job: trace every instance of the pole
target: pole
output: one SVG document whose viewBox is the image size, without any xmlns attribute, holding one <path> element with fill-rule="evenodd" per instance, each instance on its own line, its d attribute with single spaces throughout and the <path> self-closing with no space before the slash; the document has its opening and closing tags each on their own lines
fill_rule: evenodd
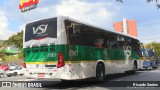
<svg viewBox="0 0 160 90">
<path fill-rule="evenodd" d="M 30 9 L 27 13 L 27 24 L 29 22 L 30 18 Z"/>
</svg>

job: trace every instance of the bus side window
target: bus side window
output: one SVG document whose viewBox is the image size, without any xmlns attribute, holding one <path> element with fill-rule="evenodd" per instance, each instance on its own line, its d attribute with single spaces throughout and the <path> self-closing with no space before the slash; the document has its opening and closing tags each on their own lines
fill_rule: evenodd
<svg viewBox="0 0 160 90">
<path fill-rule="evenodd" d="M 110 48 L 110 41 L 108 40 L 107 39 L 103 45 L 103 47 L 108 48 Z"/>
<path fill-rule="evenodd" d="M 103 47 L 103 39 L 96 39 L 95 42 L 96 47 L 101 48 Z"/>
<path fill-rule="evenodd" d="M 117 41 L 113 41 L 111 44 L 111 47 L 116 49 L 120 46 L 118 46 L 118 42 Z"/>
</svg>

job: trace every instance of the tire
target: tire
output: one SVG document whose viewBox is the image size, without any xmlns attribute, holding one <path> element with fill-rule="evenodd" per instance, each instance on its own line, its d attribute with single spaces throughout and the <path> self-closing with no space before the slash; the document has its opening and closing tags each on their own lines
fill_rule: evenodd
<svg viewBox="0 0 160 90">
<path fill-rule="evenodd" d="M 127 73 L 131 74 L 135 74 L 137 70 L 135 63 L 133 66 L 133 70 L 132 70 Z"/>
<path fill-rule="evenodd" d="M 23 74 L 20 74 L 20 76 L 23 76 Z"/>
<path fill-rule="evenodd" d="M 157 69 L 157 66 L 155 66 L 154 69 Z"/>
<path fill-rule="evenodd" d="M 4 74 L 2 72 L 0 75 L 0 78 L 4 77 Z"/>
<path fill-rule="evenodd" d="M 11 77 L 11 75 L 7 75 L 7 77 Z"/>
<path fill-rule="evenodd" d="M 18 75 L 17 72 L 14 72 L 14 76 L 17 76 Z"/>
<path fill-rule="evenodd" d="M 104 81 L 105 77 L 105 68 L 103 64 L 102 63 L 98 63 L 96 69 L 96 80 L 99 81 Z"/>
</svg>

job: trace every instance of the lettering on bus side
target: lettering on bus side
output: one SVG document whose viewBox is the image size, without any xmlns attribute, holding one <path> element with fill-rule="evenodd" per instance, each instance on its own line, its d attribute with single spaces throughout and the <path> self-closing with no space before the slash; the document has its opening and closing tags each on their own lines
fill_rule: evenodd
<svg viewBox="0 0 160 90">
<path fill-rule="evenodd" d="M 52 57 L 53 58 L 57 56 L 57 53 L 48 53 L 47 57 Z"/>
<path fill-rule="evenodd" d="M 125 48 L 124 46 L 124 50 L 125 60 L 129 60 L 131 55 L 131 47 L 130 46 L 126 46 Z"/>
<path fill-rule="evenodd" d="M 78 51 L 76 50 L 69 50 L 69 56 L 78 56 Z"/>
</svg>

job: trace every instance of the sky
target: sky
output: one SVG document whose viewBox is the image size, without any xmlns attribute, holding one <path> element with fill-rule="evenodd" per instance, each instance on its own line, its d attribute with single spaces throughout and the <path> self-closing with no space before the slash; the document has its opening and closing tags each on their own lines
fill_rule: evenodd
<svg viewBox="0 0 160 90">
<path fill-rule="evenodd" d="M 138 38 L 141 42 L 145 43 L 154 42 L 152 41 L 160 42 L 160 9 L 157 9 L 154 2 L 150 3 L 147 3 L 146 0 L 123 0 L 124 2 L 123 3 L 117 2 L 115 1 L 117 0 L 40 0 L 40 1 L 36 9 L 32 10 L 29 12 L 22 13 L 18 6 L 20 2 L 20 0 L 0 0 L 0 38 L 1 40 L 5 40 L 7 39 L 14 34 L 21 31 L 26 23 L 34 20 L 41 19 L 49 18 L 59 16 L 67 16 L 80 21 L 84 22 L 104 28 L 111 30 L 113 30 L 113 22 L 117 22 L 122 21 L 123 18 L 127 18 L 129 20 L 136 20 L 137 24 Z"/>
</svg>

